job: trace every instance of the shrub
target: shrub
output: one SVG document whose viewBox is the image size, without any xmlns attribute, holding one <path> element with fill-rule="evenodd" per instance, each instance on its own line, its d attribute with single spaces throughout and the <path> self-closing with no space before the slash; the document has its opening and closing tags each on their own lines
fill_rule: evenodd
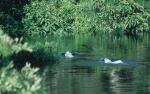
<svg viewBox="0 0 150 94">
<path fill-rule="evenodd" d="M 1 29 L 0 30 L 0 46 L 1 44 L 0 50 L 0 54 L 4 57 L 10 56 L 11 54 L 16 53 L 17 53 L 22 50 L 26 50 L 31 52 L 32 50 L 32 49 L 28 47 L 28 43 L 26 42 L 27 43 L 22 43 L 22 39 L 24 38 L 19 38 L 21 39 L 17 38 L 14 39 L 10 38 L 6 33 L 5 35 Z"/>
<path fill-rule="evenodd" d="M 12 37 L 22 37 L 20 36 L 24 35 L 22 22 L 21 21 L 23 15 L 23 11 L 22 7 L 26 4 L 27 4 L 32 0 L 19 0 L 21 1 L 13 0 L 15 1 L 7 0 L 2 0 L 0 4 L 1 8 L 0 6 L 0 21 L 1 19 L 0 23 L 2 26 L 3 31 Z"/>
<path fill-rule="evenodd" d="M 22 21 L 23 21 L 24 26 L 27 33 L 32 35 L 37 34 L 45 35 L 49 34 L 56 35 L 61 35 L 72 34 L 70 35 L 85 33 L 91 32 L 95 34 L 108 33 L 115 31 L 123 34 L 125 33 L 134 34 L 134 35 L 138 34 L 142 34 L 143 32 L 147 32 L 149 31 L 148 20 L 150 16 L 147 12 L 144 11 L 144 8 L 139 5 L 132 0 L 114 0 L 112 3 L 112 0 L 111 1 L 103 0 L 87 0 L 89 1 L 84 0 L 80 0 L 79 2 L 68 0 L 62 0 L 58 2 L 58 0 L 44 0 L 39 2 L 37 1 L 33 2 L 29 5 L 26 5 L 24 8 L 25 15 Z"/>
<path fill-rule="evenodd" d="M 36 68 L 31 68 L 29 63 L 25 63 L 27 64 L 20 70 L 22 71 L 19 71 L 13 68 L 13 64 L 11 61 L 10 64 L 8 66 L 1 68 L 0 73 L 0 93 L 3 94 L 40 94 L 38 93 L 42 94 L 46 94 L 41 88 L 41 83 L 40 83 L 42 79 L 41 77 L 36 74 L 36 72 L 40 69 Z"/>
<path fill-rule="evenodd" d="M 56 63 L 57 63 L 59 58 L 58 55 L 57 51 L 56 50 L 57 44 L 53 42 L 49 43 L 49 42 L 42 43 L 37 41 L 37 42 L 32 43 L 30 47 L 33 49 L 32 53 L 31 53 L 27 51 L 20 51 L 19 53 L 15 54 L 14 53 L 11 57 L 11 61 L 12 59 L 15 63 L 15 67 L 22 67 L 24 66 L 26 62 L 30 62 L 32 67 L 38 67 L 43 68 L 47 66 L 51 66 Z M 21 65 L 20 63 L 21 61 Z"/>
<path fill-rule="evenodd" d="M 44 1 L 44 0 L 40 2 L 33 2 L 29 5 L 27 5 L 24 7 L 25 17 L 23 18 L 23 22 L 25 29 L 26 32 L 30 34 L 38 34 L 45 35 L 47 34 L 58 35 L 73 34 L 84 33 L 88 32 L 89 28 L 88 25 L 87 16 L 81 12 L 82 8 L 83 7 L 76 5 L 69 0 L 63 0 L 58 3 L 59 2 L 55 2 L 55 0 L 49 1 Z"/>
<path fill-rule="evenodd" d="M 27 43 L 22 44 L 22 39 L 19 40 L 18 38 L 13 39 L 11 38 L 6 34 L 5 35 L 1 29 L 0 31 L 0 62 L 1 66 L 0 73 L 0 93 L 3 94 L 40 94 L 38 93 L 46 94 L 41 88 L 41 83 L 40 83 L 42 79 L 40 79 L 42 78 L 35 73 L 40 69 L 36 68 L 31 68 L 29 63 L 25 63 L 27 64 L 19 71 L 17 69 L 13 68 L 14 64 L 11 62 L 8 64 L 4 64 L 7 66 L 2 66 L 3 64 L 1 63 L 8 63 L 3 61 L 4 58 L 8 58 L 8 62 L 9 60 L 9 56 L 14 53 L 18 53 L 18 52 L 23 50 L 30 51 L 31 53 L 32 49 L 27 46 Z M 20 63 L 21 65 L 21 62 Z"/>
<path fill-rule="evenodd" d="M 143 32 L 148 32 L 150 29 L 148 23 L 149 18 L 150 20 L 150 15 L 146 12 L 145 12 L 143 7 L 139 5 L 132 0 L 115 0 L 114 4 L 110 6 L 107 6 L 106 8 L 106 12 L 104 14 L 105 19 L 107 19 L 108 24 L 114 29 L 118 28 L 122 29 L 123 33 L 124 33 L 125 30 L 125 33 L 136 35 L 137 34 L 143 34 Z"/>
</svg>

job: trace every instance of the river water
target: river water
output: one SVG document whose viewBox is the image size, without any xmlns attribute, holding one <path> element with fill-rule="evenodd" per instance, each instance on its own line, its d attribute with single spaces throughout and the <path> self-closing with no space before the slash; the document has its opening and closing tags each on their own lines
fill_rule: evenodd
<svg viewBox="0 0 150 94">
<path fill-rule="evenodd" d="M 46 40 L 53 41 L 54 41 L 58 43 L 58 47 L 57 49 L 59 53 L 62 53 L 67 51 L 74 52 L 75 52 L 81 55 L 79 57 L 71 58 L 60 58 L 59 63 L 50 68 L 45 69 L 43 74 L 43 80 L 42 82 L 45 87 L 48 94 L 149 94 L 150 92 L 150 53 L 149 55 L 150 48 L 149 37 L 145 36 L 141 38 L 132 38 L 124 36 L 125 37 L 107 36 L 98 36 L 78 35 L 80 36 L 72 37 L 68 37 L 50 38 Z M 106 58 L 115 58 L 129 60 L 136 62 L 138 64 L 137 66 L 129 65 L 120 66 L 118 65 L 101 65 L 98 61 L 103 58 Z"/>
<path fill-rule="evenodd" d="M 79 36 L 71 37 L 62 37 L 48 38 L 44 38 L 44 41 L 53 41 L 57 43 L 58 43 L 57 50 L 60 54 L 65 52 L 67 51 L 74 52 L 80 54 L 80 56 L 79 57 L 71 58 L 60 58 L 59 62 L 52 67 L 49 68 L 49 67 L 44 70 L 41 74 L 43 78 L 42 82 L 43 86 L 47 92 L 49 94 L 150 94 L 150 41 L 149 36 L 146 36 L 137 38 L 122 36 L 124 37 L 108 36 L 99 36 L 81 35 L 77 35 Z M 138 64 L 137 66 L 129 65 L 122 66 L 118 65 L 101 65 L 98 61 L 103 58 L 113 58 L 129 60 L 136 62 Z M 134 0 L 136 1 L 141 5 L 145 7 L 146 11 L 150 13 L 149 8 L 150 1 L 148 0 L 145 2 Z"/>
</svg>

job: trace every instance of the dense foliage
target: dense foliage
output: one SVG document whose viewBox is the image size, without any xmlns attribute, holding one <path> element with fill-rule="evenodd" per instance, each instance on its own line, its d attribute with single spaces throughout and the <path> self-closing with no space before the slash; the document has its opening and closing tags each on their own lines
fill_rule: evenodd
<svg viewBox="0 0 150 94">
<path fill-rule="evenodd" d="M 28 45 L 27 42 L 23 44 L 20 42 L 22 42 L 22 38 L 18 39 L 20 38 L 16 38 L 14 39 L 10 38 L 6 33 L 5 35 L 1 29 L 0 30 L 0 45 L 1 45 L 0 49 L 0 53 L 2 57 L 8 56 L 14 53 L 15 51 L 17 53 L 22 50 L 26 50 L 31 52 L 33 50 L 26 46 Z"/>
<path fill-rule="evenodd" d="M 1 29 L 0 32 L 0 46 L 1 44 L 0 51 L 0 62 L 1 66 L 0 73 L 0 94 L 33 94 L 39 94 L 39 92 L 44 93 L 44 92 L 41 88 L 41 82 L 42 78 L 35 73 L 40 69 L 38 68 L 31 68 L 30 64 L 28 63 L 19 71 L 13 67 L 15 63 L 11 62 L 9 64 L 9 56 L 13 54 L 14 53 L 18 53 L 20 51 L 25 50 L 31 52 L 32 52 L 32 49 L 29 47 L 28 47 L 27 43 L 22 43 L 22 39 L 19 40 L 18 38 L 13 39 L 11 38 L 6 34 L 5 35 Z M 7 62 L 2 59 L 7 58 L 8 58 L 8 62 Z M 4 65 L 3 63 L 7 63 L 7 64 Z"/>
<path fill-rule="evenodd" d="M 150 18 L 149 13 L 145 12 L 144 8 L 139 5 L 132 0 L 87 0 L 53 0 L 38 0 L 16 1 L 16 0 L 12 2 L 8 0 L 7 1 L 1 2 L 0 5 L 1 5 L 0 12 L 0 17 L 2 28 L 7 34 L 11 35 L 11 37 L 17 36 L 21 36 L 25 34 L 36 35 L 45 35 L 49 34 L 56 35 L 71 35 L 85 33 L 95 33 L 93 34 L 109 33 L 113 31 L 115 31 L 122 34 L 126 33 L 131 34 L 141 34 L 141 33 L 149 31 L 149 28 L 148 21 Z"/>
<path fill-rule="evenodd" d="M 42 0 L 44 1 L 36 1 L 24 7 L 24 11 L 25 15 L 22 21 L 24 26 L 25 31 L 29 34 L 39 34 L 43 35 L 50 34 L 56 35 L 73 34 L 71 35 L 91 32 L 96 34 L 103 33 L 109 33 L 113 31 L 117 31 L 119 33 L 124 33 L 135 34 L 143 32 L 149 31 L 148 20 L 150 17 L 148 13 L 144 11 L 144 8 L 137 4 L 132 0 L 115 0 L 114 2 L 108 3 L 107 0 L 90 0 L 86 1 L 74 2 L 70 0 L 63 0 L 59 1 L 55 0 L 46 1 Z M 115 29 L 119 29 L 118 31 Z"/>
<path fill-rule="evenodd" d="M 22 67 L 27 63 L 25 62 L 30 62 L 32 67 L 39 67 L 43 69 L 44 68 L 47 66 L 51 66 L 57 63 L 59 59 L 57 51 L 55 50 L 57 46 L 57 44 L 53 42 L 49 43 L 49 42 L 42 43 L 37 41 L 38 42 L 35 42 L 31 44 L 30 43 L 30 47 L 33 49 L 32 53 L 28 51 L 20 51 L 19 53 L 11 55 L 11 57 L 10 58 L 15 62 L 17 67 Z M 20 63 L 21 61 L 21 65 Z"/>
<path fill-rule="evenodd" d="M 15 0 L 14 1 L 10 0 L 3 0 L 3 2 L 0 2 L 0 26 L 3 30 L 3 32 L 0 28 L 0 68 L 1 66 L 0 75 L 0 94 L 5 94 L 3 93 L 12 94 L 46 94 L 41 89 L 41 83 L 40 85 L 41 77 L 35 73 L 40 69 L 36 68 L 31 68 L 31 66 L 37 66 L 44 67 L 45 65 L 57 63 L 58 59 L 58 55 L 56 49 L 57 44 L 53 42 L 40 42 L 38 40 L 29 46 L 27 42 L 23 42 L 23 38 L 21 36 L 25 34 L 30 35 L 70 35 L 91 33 L 98 34 L 107 34 L 112 32 L 131 34 L 135 35 L 140 34 L 144 32 L 149 32 L 150 30 L 148 23 L 150 16 L 147 12 L 145 12 L 144 8 L 137 4 L 132 0 L 114 0 L 114 2 L 111 0 L 27 0 L 23 1 L 23 0 L 19 1 Z M 16 66 L 20 65 L 21 70 L 19 72 L 16 68 L 15 70 Z M 13 38 L 17 36 L 20 38 Z M 30 62 L 31 64 L 27 63 L 25 62 Z M 11 60 L 13 60 L 13 64 Z"/>
<path fill-rule="evenodd" d="M 21 21 L 23 14 L 23 7 L 25 4 L 29 4 L 32 0 L 12 0 L 14 1 L 10 0 L 1 0 L 0 5 L 0 25 L 2 25 L 2 28 L 5 32 L 6 33 L 10 35 L 12 37 L 22 37 L 20 36 L 24 35 L 22 22 Z"/>
<path fill-rule="evenodd" d="M 116 6 L 105 7 L 107 8 L 106 10 L 106 14 L 109 14 L 105 16 L 108 20 L 108 24 L 110 24 L 114 29 L 117 28 L 121 28 L 123 32 L 124 31 L 126 32 L 124 33 L 130 34 L 137 35 L 135 34 L 140 34 L 144 32 L 148 32 L 150 29 L 148 23 L 149 23 L 148 20 L 150 19 L 150 15 L 146 12 L 145 12 L 143 7 L 139 5 L 132 0 L 125 0 L 119 1 L 121 0 L 114 0 L 117 1 L 113 4 Z"/>
<path fill-rule="evenodd" d="M 85 14 L 82 13 L 82 6 L 76 5 L 71 2 L 72 1 L 67 0 L 63 0 L 58 3 L 59 2 L 55 2 L 55 0 L 51 0 L 53 1 L 45 1 L 37 2 L 39 1 L 33 2 L 29 5 L 27 5 L 24 7 L 24 11 L 26 15 L 25 16 L 23 20 L 24 25 L 25 29 L 26 32 L 30 34 L 40 34 L 44 35 L 48 34 L 59 35 L 69 34 L 84 33 L 89 30 L 87 18 Z"/>
<path fill-rule="evenodd" d="M 1 29 L 0 30 L 0 62 L 1 68 L 3 65 L 7 65 L 8 62 L 9 64 L 9 58 L 8 57 L 15 53 L 19 53 L 17 52 L 24 50 L 31 52 L 32 52 L 32 49 L 28 47 L 28 43 L 27 42 L 23 43 L 22 44 L 22 39 L 24 38 L 19 38 L 21 39 L 17 38 L 13 39 L 6 34 L 5 35 Z"/>
<path fill-rule="evenodd" d="M 31 68 L 29 63 L 26 63 L 26 66 L 23 67 L 20 72 L 17 70 L 13 68 L 13 64 L 11 61 L 10 64 L 6 67 L 1 68 L 0 73 L 0 93 L 3 94 L 37 94 L 41 93 L 42 94 L 46 94 L 41 88 L 41 82 L 42 78 L 35 73 L 40 69 L 38 68 Z"/>
</svg>

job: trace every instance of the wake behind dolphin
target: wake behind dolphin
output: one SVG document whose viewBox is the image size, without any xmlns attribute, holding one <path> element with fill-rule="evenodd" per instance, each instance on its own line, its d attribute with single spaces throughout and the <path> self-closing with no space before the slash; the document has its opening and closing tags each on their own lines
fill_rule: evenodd
<svg viewBox="0 0 150 94">
<path fill-rule="evenodd" d="M 103 65 L 106 65 L 108 64 L 111 65 L 109 64 L 113 65 L 111 64 L 116 65 L 131 65 L 135 66 L 139 65 L 135 62 L 127 60 L 119 59 L 111 59 L 105 58 L 98 61 L 98 62 Z"/>
</svg>

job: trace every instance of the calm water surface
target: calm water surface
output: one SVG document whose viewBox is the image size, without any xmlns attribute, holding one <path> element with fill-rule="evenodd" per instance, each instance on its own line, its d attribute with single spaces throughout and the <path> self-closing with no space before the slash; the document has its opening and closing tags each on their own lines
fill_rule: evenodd
<svg viewBox="0 0 150 94">
<path fill-rule="evenodd" d="M 46 88 L 46 91 L 50 94 L 149 94 L 150 92 L 150 55 L 149 53 L 150 49 L 150 45 L 148 36 L 147 36 L 143 38 L 134 39 L 126 37 L 102 36 L 86 36 L 80 35 L 82 36 L 70 37 L 48 38 L 45 40 L 50 41 L 54 41 L 58 43 L 58 53 L 62 53 L 68 50 L 72 52 L 76 52 L 82 55 L 80 57 L 72 58 L 60 58 L 60 59 L 59 63 L 54 66 L 52 67 L 54 68 L 50 68 L 44 69 L 45 73 L 43 76 L 43 84 Z M 116 58 L 130 60 L 138 63 L 138 66 L 133 66 L 129 65 L 123 66 L 110 66 L 100 65 L 98 61 L 102 58 L 106 58 L 104 57 L 111 58 Z"/>
</svg>

